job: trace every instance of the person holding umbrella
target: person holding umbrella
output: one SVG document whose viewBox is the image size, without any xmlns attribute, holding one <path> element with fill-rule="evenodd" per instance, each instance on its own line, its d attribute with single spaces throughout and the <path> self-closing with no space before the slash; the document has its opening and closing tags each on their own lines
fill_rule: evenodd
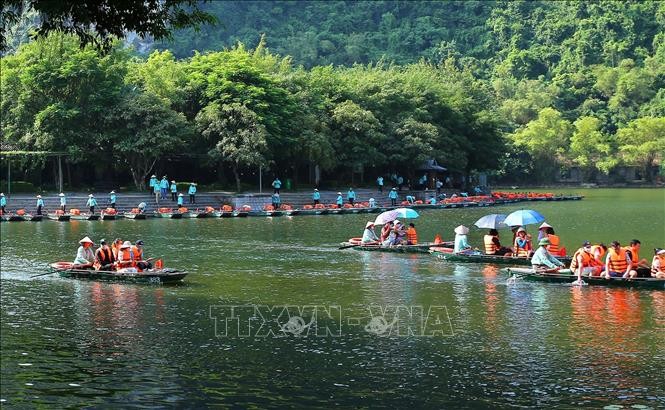
<svg viewBox="0 0 665 410">
<path fill-rule="evenodd" d="M 532 268 L 536 271 L 545 272 L 554 272 L 558 270 L 565 265 L 549 253 L 546 246 L 550 245 L 549 239 L 543 238 L 538 242 L 539 247 L 538 248 L 531 259 Z"/>
</svg>

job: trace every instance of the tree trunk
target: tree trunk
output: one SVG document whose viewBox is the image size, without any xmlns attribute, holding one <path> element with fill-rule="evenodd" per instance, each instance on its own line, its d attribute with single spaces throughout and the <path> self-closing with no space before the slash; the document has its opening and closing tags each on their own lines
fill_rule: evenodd
<svg viewBox="0 0 665 410">
<path fill-rule="evenodd" d="M 236 182 L 236 193 L 239 193 L 241 188 L 240 187 L 240 180 L 238 172 L 238 168 L 237 164 L 234 164 L 232 167 L 233 172 Z"/>
</svg>

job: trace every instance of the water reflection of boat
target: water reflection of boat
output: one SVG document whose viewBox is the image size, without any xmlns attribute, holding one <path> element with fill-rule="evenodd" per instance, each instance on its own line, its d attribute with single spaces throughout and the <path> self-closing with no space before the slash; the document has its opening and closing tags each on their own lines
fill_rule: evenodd
<svg viewBox="0 0 665 410">
<path fill-rule="evenodd" d="M 72 263 L 66 262 L 58 262 L 50 264 L 51 270 L 63 277 L 81 279 L 100 281 L 116 281 L 142 283 L 171 283 L 180 282 L 187 274 L 187 272 L 174 269 L 159 269 L 136 272 L 103 271 L 88 269 L 74 269 Z"/>
<path fill-rule="evenodd" d="M 606 279 L 601 277 L 593 277 L 583 276 L 583 280 L 588 284 L 593 285 L 619 287 L 627 287 L 644 288 L 665 290 L 665 280 L 649 278 L 635 278 L 631 279 L 617 278 Z M 546 282 L 565 283 L 572 283 L 577 280 L 577 276 L 572 274 L 568 270 L 568 273 L 540 273 L 528 268 L 506 268 L 506 271 L 510 274 L 530 280 Z"/>
</svg>

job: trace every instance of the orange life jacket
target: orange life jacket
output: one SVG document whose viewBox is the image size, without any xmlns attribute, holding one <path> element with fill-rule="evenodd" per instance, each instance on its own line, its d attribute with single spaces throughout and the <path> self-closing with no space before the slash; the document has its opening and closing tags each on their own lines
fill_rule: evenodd
<svg viewBox="0 0 665 410">
<path fill-rule="evenodd" d="M 591 252 L 594 256 L 595 257 L 597 251 L 598 253 L 597 260 L 601 262 L 603 261 L 603 258 L 606 252 L 606 250 L 602 247 L 598 245 L 594 245 L 591 249 L 592 252 Z"/>
<path fill-rule="evenodd" d="M 119 250 L 118 259 L 118 264 L 119 268 L 135 267 L 135 262 L 132 258 L 132 254 L 131 249 L 127 248 L 125 249 Z"/>
<path fill-rule="evenodd" d="M 497 236 L 490 235 L 488 234 L 484 236 L 484 241 L 485 253 L 489 255 L 494 255 L 499 248 L 493 241 L 493 239 Z"/>
<path fill-rule="evenodd" d="M 135 246 L 132 246 L 131 250 L 132 250 L 135 263 L 143 260 L 142 250 Z"/>
<path fill-rule="evenodd" d="M 110 264 L 114 262 L 115 260 L 113 253 L 111 249 L 107 247 L 106 249 L 102 248 L 98 248 L 95 253 L 95 261 L 93 266 L 98 270 L 104 265 Z"/>
<path fill-rule="evenodd" d="M 550 253 L 554 254 L 558 254 L 559 252 L 559 246 L 560 240 L 558 236 L 552 234 L 548 234 L 548 238 L 550 242 L 550 245 L 546 247 Z"/>
<path fill-rule="evenodd" d="M 613 248 L 609 248 L 608 250 L 609 266 L 609 270 L 615 272 L 625 272 L 627 268 L 628 264 L 626 258 L 626 250 L 622 248 L 618 252 Z"/>
<path fill-rule="evenodd" d="M 630 257 L 632 262 L 635 263 L 639 262 L 639 251 L 633 246 L 626 246 L 628 247 L 624 247 L 625 250 L 630 252 Z"/>
<path fill-rule="evenodd" d="M 406 232 L 407 238 L 408 243 L 409 243 L 413 245 L 417 244 L 417 233 L 414 227 L 409 227 Z"/>
<path fill-rule="evenodd" d="M 594 259 L 593 255 L 588 252 L 586 252 L 584 248 L 580 248 L 573 255 L 570 267 L 571 270 L 575 270 L 579 267 L 590 267 L 594 266 Z M 578 264 L 578 256 L 582 256 L 582 261 L 581 265 Z"/>
</svg>

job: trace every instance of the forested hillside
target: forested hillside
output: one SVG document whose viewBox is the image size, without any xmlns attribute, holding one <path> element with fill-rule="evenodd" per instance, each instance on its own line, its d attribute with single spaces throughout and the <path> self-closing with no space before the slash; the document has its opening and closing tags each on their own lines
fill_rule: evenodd
<svg viewBox="0 0 665 410">
<path fill-rule="evenodd" d="M 571 167 L 581 167 L 587 180 L 616 171 L 618 166 L 637 166 L 645 178 L 654 179 L 665 152 L 665 3 L 653 1 L 478 2 L 209 2 L 203 7 L 218 16 L 221 24 L 198 32 L 177 31 L 173 42 L 152 45 L 163 50 L 144 55 L 118 44 L 108 55 L 78 46 L 72 38 L 57 35 L 25 45 L 0 60 L 2 139 L 17 149 L 69 151 L 68 163 L 79 168 L 94 164 L 100 176 L 110 171 L 139 184 L 146 173 L 174 168 L 208 182 L 219 180 L 240 185 L 260 166 L 287 177 L 305 180 L 317 166 L 323 171 L 324 181 L 370 177 L 394 170 L 408 175 L 424 159 L 434 157 L 460 175 L 486 171 L 506 181 L 550 182 Z"/>
</svg>

